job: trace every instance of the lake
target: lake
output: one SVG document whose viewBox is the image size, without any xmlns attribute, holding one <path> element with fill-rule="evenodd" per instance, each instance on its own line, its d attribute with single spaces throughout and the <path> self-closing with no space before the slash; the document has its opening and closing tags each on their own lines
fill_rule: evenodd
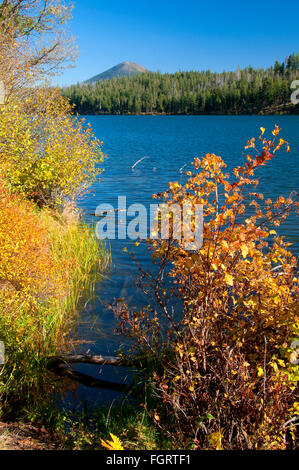
<svg viewBox="0 0 299 470">
<path fill-rule="evenodd" d="M 87 215 L 94 212 L 99 204 L 108 203 L 117 208 L 117 196 L 127 196 L 127 205 L 134 203 L 141 203 L 147 206 L 152 202 L 151 195 L 166 189 L 169 181 L 184 182 L 185 175 L 179 170 L 186 165 L 185 171 L 194 157 L 199 157 L 209 152 L 221 156 L 228 165 L 228 171 L 244 162 L 243 147 L 252 136 L 258 138 L 261 125 L 270 133 L 276 124 L 282 129 L 281 137 L 290 142 L 291 150 L 288 154 L 282 151 L 265 167 L 259 169 L 256 175 L 260 180 L 259 188 L 267 197 L 274 198 L 280 195 L 288 195 L 298 188 L 299 174 L 299 116 L 89 116 L 85 119 L 91 124 L 97 137 L 103 141 L 103 151 L 108 157 L 104 164 L 105 170 L 100 183 L 94 185 L 91 192 L 80 202 L 80 206 L 89 222 L 95 225 L 97 220 Z M 92 343 L 80 345 L 80 351 L 98 354 L 113 354 L 125 340 L 114 334 L 115 320 L 112 312 L 106 307 L 116 299 L 125 298 L 129 305 L 138 308 L 146 301 L 136 287 L 134 281 L 137 274 L 137 269 L 123 250 L 124 247 L 132 248 L 133 242 L 129 240 L 111 240 L 111 247 L 113 267 L 110 276 L 98 285 L 96 299 L 81 312 L 82 324 L 79 328 L 78 333 L 80 339 L 86 339 Z M 93 391 L 81 386 L 77 393 L 97 404 L 108 404 L 120 398 L 118 393 L 103 391 Z M 299 255 L 299 231 L 295 216 L 291 216 L 279 230 L 293 245 L 292 250 L 294 254 Z M 102 369 L 100 378 L 116 382 L 125 380 L 127 371 L 106 366 Z M 141 263 L 146 270 L 150 268 L 150 259 L 143 247 L 139 247 L 136 252 Z M 97 367 L 79 365 L 76 369 L 99 378 Z M 132 165 L 144 156 L 148 156 L 132 170 Z"/>
</svg>

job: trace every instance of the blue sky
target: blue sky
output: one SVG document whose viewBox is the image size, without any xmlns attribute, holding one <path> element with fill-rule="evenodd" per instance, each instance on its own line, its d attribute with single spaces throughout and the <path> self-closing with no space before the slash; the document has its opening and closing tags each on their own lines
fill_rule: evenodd
<svg viewBox="0 0 299 470">
<path fill-rule="evenodd" d="M 287 54 L 293 51 L 299 52 L 299 0 L 238 0 L 158 0 L 74 0 L 75 7 L 69 27 L 76 39 L 80 55 L 75 68 L 66 71 L 56 81 L 61 85 L 67 85 L 87 79 L 123 61 L 130 61 L 138 63 L 153 71 L 172 72 L 179 70 L 202 70 L 209 69 L 213 71 L 234 70 L 239 66 L 265 67 L 273 64 L 276 59 L 283 60 Z"/>
</svg>

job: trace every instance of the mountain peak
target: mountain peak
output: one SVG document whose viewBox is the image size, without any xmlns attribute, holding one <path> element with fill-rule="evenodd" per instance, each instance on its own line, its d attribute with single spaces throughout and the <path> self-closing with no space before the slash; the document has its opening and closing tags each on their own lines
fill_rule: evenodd
<svg viewBox="0 0 299 470">
<path fill-rule="evenodd" d="M 143 73 L 148 71 L 146 68 L 138 64 L 129 61 L 125 61 L 109 69 L 108 70 L 97 75 L 84 82 L 84 83 L 89 84 L 95 83 L 98 81 L 102 81 L 108 79 L 126 76 L 129 77 L 133 76 L 137 74 Z"/>
</svg>

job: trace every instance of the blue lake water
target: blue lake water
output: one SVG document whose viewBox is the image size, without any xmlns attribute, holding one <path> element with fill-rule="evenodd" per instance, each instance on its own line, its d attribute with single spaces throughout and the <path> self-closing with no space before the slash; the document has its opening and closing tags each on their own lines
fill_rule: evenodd
<svg viewBox="0 0 299 470">
<path fill-rule="evenodd" d="M 87 220 L 95 225 L 97 221 L 87 214 L 94 212 L 99 204 L 110 203 L 117 209 L 117 196 L 127 196 L 127 205 L 134 203 L 141 203 L 148 207 L 153 202 L 151 198 L 152 194 L 165 190 L 169 181 L 183 182 L 185 177 L 179 170 L 185 165 L 208 152 L 221 156 L 228 165 L 228 171 L 244 161 L 243 149 L 249 137 L 258 137 L 261 125 L 270 133 L 276 124 L 282 129 L 281 136 L 291 144 L 291 152 L 287 154 L 283 150 L 265 167 L 258 170 L 257 176 L 261 182 L 259 188 L 267 197 L 274 198 L 280 195 L 288 195 L 298 188 L 299 174 L 299 116 L 89 116 L 85 119 L 91 124 L 97 137 L 103 141 L 103 151 L 108 157 L 104 164 L 105 170 L 100 183 L 96 184 L 80 204 L 86 215 Z M 81 312 L 82 325 L 79 329 L 79 337 L 91 342 L 79 346 L 82 352 L 90 351 L 95 354 L 113 354 L 124 341 L 123 337 L 114 335 L 115 319 L 112 312 L 107 307 L 114 299 L 125 298 L 130 306 L 137 307 L 146 301 L 136 287 L 134 281 L 138 270 L 123 251 L 125 245 L 129 250 L 133 242 L 127 240 L 111 240 L 111 247 L 113 268 L 111 274 L 98 286 L 96 299 Z M 78 370 L 103 379 L 117 382 L 125 380 L 126 371 L 105 366 L 99 375 L 98 369 L 91 366 L 78 366 Z M 293 246 L 292 250 L 294 254 L 299 254 L 299 231 L 295 216 L 291 216 L 279 230 Z M 107 404 L 119 397 L 117 393 L 102 391 L 94 391 L 81 387 L 77 392 L 94 403 Z M 141 263 L 146 270 L 150 268 L 150 258 L 143 248 L 139 247 L 136 252 Z M 149 156 L 132 170 L 134 163 L 145 156 Z"/>
</svg>

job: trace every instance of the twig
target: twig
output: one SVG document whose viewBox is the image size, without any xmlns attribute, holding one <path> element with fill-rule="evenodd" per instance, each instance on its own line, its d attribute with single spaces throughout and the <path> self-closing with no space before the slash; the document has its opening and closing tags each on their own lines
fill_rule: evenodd
<svg viewBox="0 0 299 470">
<path fill-rule="evenodd" d="M 131 169 L 134 170 L 135 167 L 145 159 L 147 159 L 151 158 L 146 156 L 144 157 L 139 160 L 133 165 Z"/>
</svg>

